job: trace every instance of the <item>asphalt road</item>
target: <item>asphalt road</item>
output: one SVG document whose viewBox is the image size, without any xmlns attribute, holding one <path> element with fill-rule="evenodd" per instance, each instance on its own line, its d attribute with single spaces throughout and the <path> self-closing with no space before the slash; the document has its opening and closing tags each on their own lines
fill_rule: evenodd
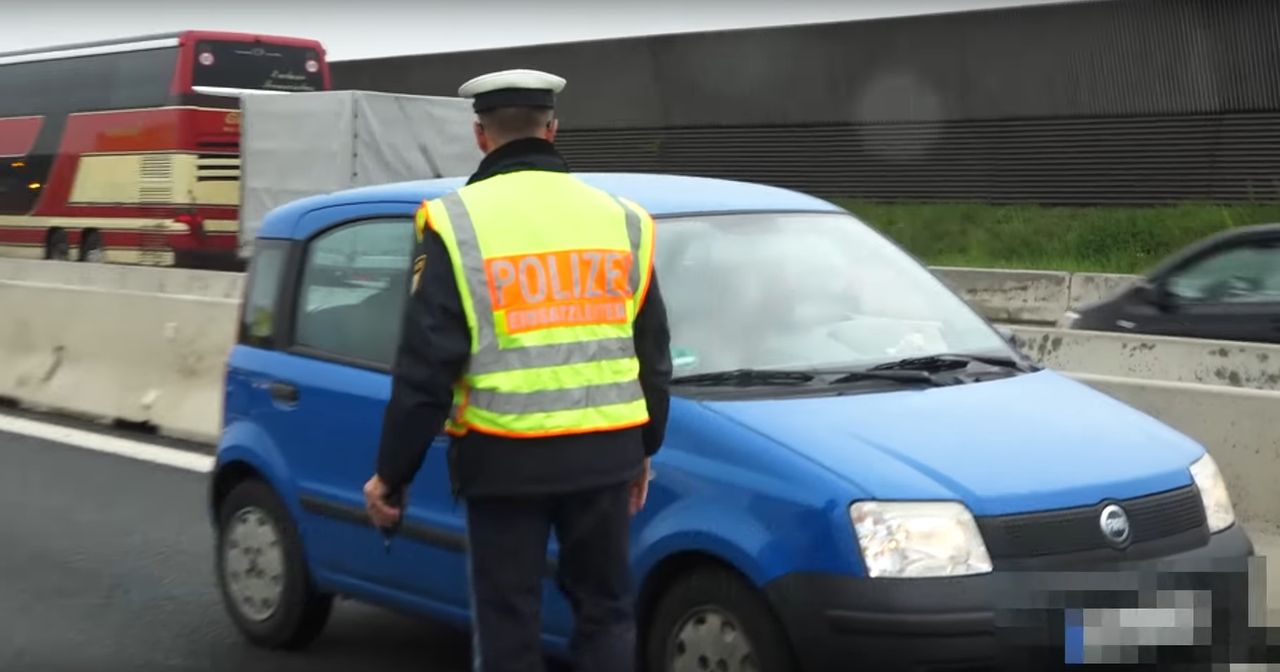
<svg viewBox="0 0 1280 672">
<path fill-rule="evenodd" d="M 346 672 L 353 670 L 451 672 L 469 669 L 469 647 L 464 633 L 350 602 L 339 602 L 325 635 L 307 652 L 281 654 L 258 650 L 242 640 L 223 611 L 214 582 L 211 532 L 204 509 L 206 475 L 0 432 L 0 670 L 17 672 L 130 670 L 144 672 L 200 670 Z"/>
</svg>

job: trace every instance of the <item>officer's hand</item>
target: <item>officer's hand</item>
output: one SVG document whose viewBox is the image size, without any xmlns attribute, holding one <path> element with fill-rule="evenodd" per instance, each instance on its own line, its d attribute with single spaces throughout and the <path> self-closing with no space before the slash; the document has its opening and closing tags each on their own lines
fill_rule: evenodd
<svg viewBox="0 0 1280 672">
<path fill-rule="evenodd" d="M 387 504 L 387 499 L 390 494 L 390 490 L 376 474 L 368 480 L 363 489 L 366 501 L 366 509 L 374 525 L 379 528 L 392 528 L 400 518 L 402 512 L 400 508 L 393 507 Z"/>
<path fill-rule="evenodd" d="M 646 502 L 651 470 L 650 458 L 645 458 L 642 471 L 632 483 L 630 487 L 630 494 L 629 509 L 632 516 L 636 515 L 644 506 Z"/>
</svg>

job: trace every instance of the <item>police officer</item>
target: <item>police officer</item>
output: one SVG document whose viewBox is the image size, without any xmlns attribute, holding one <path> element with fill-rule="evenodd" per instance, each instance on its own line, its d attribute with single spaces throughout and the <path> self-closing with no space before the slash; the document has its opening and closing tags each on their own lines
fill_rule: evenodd
<svg viewBox="0 0 1280 672">
<path fill-rule="evenodd" d="M 516 69 L 482 76 L 463 84 L 459 95 L 474 100 L 476 141 L 486 156 L 464 188 L 424 204 L 418 214 L 414 288 L 406 313 L 376 471 L 365 487 L 369 515 L 384 528 L 398 522 L 402 505 L 398 500 L 420 467 L 426 450 L 443 425 L 450 435 L 449 462 L 454 489 L 466 502 L 475 669 L 487 672 L 540 670 L 541 585 L 546 573 L 549 534 L 554 530 L 560 547 L 555 575 L 575 614 L 570 653 L 576 670 L 626 672 L 635 668 L 636 640 L 628 557 L 629 520 L 646 502 L 650 457 L 659 449 L 666 427 L 671 366 L 665 309 L 653 269 L 654 223 L 648 214 L 634 203 L 588 186 L 574 177 L 553 144 L 558 125 L 553 103 L 566 81 L 548 73 Z"/>
</svg>

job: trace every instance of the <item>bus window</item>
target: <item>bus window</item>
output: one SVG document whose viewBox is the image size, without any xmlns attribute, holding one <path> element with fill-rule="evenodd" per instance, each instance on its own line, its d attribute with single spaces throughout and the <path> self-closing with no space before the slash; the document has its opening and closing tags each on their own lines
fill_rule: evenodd
<svg viewBox="0 0 1280 672">
<path fill-rule="evenodd" d="M 201 40 L 195 44 L 195 59 L 192 86 L 205 88 L 270 90 L 288 92 L 320 91 L 326 88 L 322 56 L 317 50 L 309 47 L 274 44 L 263 42 L 244 42 Z"/>
<path fill-rule="evenodd" d="M 178 59 L 177 49 L 159 49 L 120 54 L 109 60 L 102 57 L 105 62 L 101 67 L 105 88 L 105 104 L 100 103 L 88 108 L 92 110 L 107 109 L 135 109 L 161 107 L 168 102 L 169 87 Z"/>
</svg>

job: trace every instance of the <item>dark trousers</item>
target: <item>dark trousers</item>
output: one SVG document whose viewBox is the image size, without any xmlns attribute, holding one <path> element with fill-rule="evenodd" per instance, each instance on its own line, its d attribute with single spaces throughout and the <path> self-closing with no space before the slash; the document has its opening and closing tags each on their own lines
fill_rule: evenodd
<svg viewBox="0 0 1280 672">
<path fill-rule="evenodd" d="M 575 620 L 570 646 L 573 669 L 578 672 L 634 672 L 636 656 L 636 640 L 628 553 L 629 537 L 628 486 L 624 484 L 562 495 L 472 498 L 466 502 L 469 548 L 469 570 L 473 610 L 473 669 L 477 672 L 536 672 L 544 669 L 540 641 L 540 619 L 549 535 L 553 528 L 560 544 L 555 579 L 572 606 Z"/>
</svg>

